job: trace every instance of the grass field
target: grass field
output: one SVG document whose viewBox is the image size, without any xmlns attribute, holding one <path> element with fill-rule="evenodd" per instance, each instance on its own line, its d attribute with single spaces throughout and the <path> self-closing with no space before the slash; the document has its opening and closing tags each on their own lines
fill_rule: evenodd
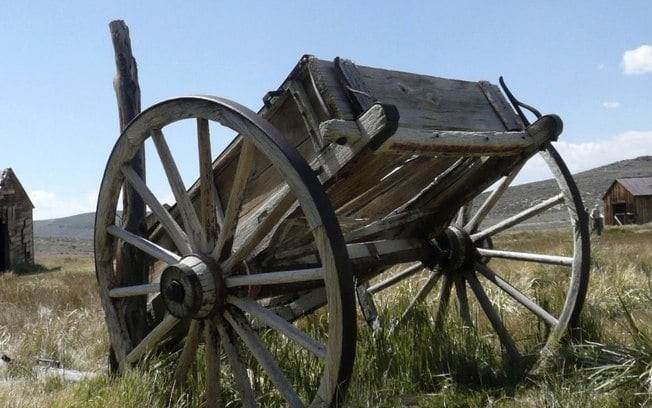
<svg viewBox="0 0 652 408">
<path fill-rule="evenodd" d="M 433 295 L 415 311 L 397 332 L 382 330 L 374 336 L 360 319 L 355 374 L 349 388 L 347 406 L 368 407 L 420 406 L 427 407 L 611 407 L 646 406 L 652 404 L 652 227 L 609 228 L 604 235 L 594 240 L 592 274 L 579 339 L 562 347 L 560 360 L 547 374 L 535 377 L 519 374 L 503 361 L 500 350 L 485 324 L 478 324 L 477 330 L 466 329 L 457 318 L 447 320 L 443 330 L 435 330 L 433 324 L 436 299 Z M 37 260 L 43 267 L 37 270 L 9 273 L 0 276 L 0 351 L 13 360 L 0 365 L 0 407 L 202 406 L 202 391 L 203 378 L 195 378 L 185 393 L 171 393 L 169 377 L 164 371 L 154 368 L 160 359 L 118 378 L 106 376 L 108 341 L 96 287 L 91 255 L 87 246 L 74 250 L 59 250 L 66 246 L 57 242 L 57 250 L 47 250 L 48 243 L 41 241 Z M 531 288 L 531 295 L 550 303 L 551 308 L 559 301 L 561 288 L 555 284 L 556 269 L 515 262 L 492 262 L 513 284 Z M 539 252 L 560 253 L 569 252 L 569 244 L 555 231 L 530 233 L 522 232 L 507 235 L 500 244 L 509 244 L 515 248 L 537 248 Z M 383 327 L 389 327 L 418 289 L 418 278 L 390 290 L 391 294 L 378 298 Z M 512 302 L 490 291 L 494 305 L 510 325 L 515 327 L 525 349 L 541 340 L 546 331 L 518 332 L 527 315 Z M 69 369 L 98 372 L 97 377 L 76 383 L 66 382 L 57 377 L 34 375 L 38 358 L 56 360 Z M 304 359 L 286 354 L 284 363 L 289 370 L 305 376 Z M 262 392 L 261 401 L 275 407 L 276 400 Z M 234 395 L 226 383 L 225 395 Z M 472 304 L 473 314 L 478 314 L 477 305 Z M 284 344 L 278 339 L 268 339 L 280 345 Z M 531 283 L 534 276 L 538 278 L 536 286 Z"/>
</svg>

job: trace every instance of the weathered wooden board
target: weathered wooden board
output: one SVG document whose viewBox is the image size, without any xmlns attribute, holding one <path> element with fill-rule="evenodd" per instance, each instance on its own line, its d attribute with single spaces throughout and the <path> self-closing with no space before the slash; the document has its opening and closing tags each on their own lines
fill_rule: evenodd
<svg viewBox="0 0 652 408">
<path fill-rule="evenodd" d="M 0 272 L 22 264 L 30 264 L 34 262 L 33 215 L 33 205 L 24 189 L 12 169 L 0 170 Z"/>
<path fill-rule="evenodd" d="M 341 76 L 342 69 L 332 62 L 305 56 L 279 89 L 265 99 L 266 104 L 259 113 L 277 127 L 315 170 L 326 187 L 331 202 L 341 219 L 345 233 L 404 211 L 420 211 L 425 213 L 440 208 L 439 214 L 432 222 L 446 223 L 459 206 L 504 174 L 519 160 L 521 151 L 532 144 L 523 141 L 526 134 L 520 121 L 496 87 L 486 82 L 461 81 L 360 66 L 345 61 L 346 75 L 355 77 L 349 86 Z M 355 115 L 360 106 L 353 105 L 350 91 L 354 86 L 365 87 L 363 105 L 367 106 L 375 100 L 394 105 L 400 116 L 396 133 L 386 146 L 396 145 L 393 140 L 422 138 L 440 131 L 447 147 L 454 146 L 453 151 L 422 156 L 418 146 L 411 150 L 380 154 L 365 146 L 364 130 Z M 271 165 L 258 153 L 245 195 L 245 200 L 240 213 L 240 228 L 250 229 L 261 221 L 285 187 L 285 183 Z M 242 140 L 238 136 L 213 164 L 215 184 L 223 203 L 227 202 Z M 300 246 L 309 232 L 298 209 L 291 213 L 276 230 L 273 241 L 273 248 Z M 363 137 L 338 140 L 337 133 L 322 137 L 323 123 L 334 120 L 346 127 L 357 126 Z M 481 145 L 490 137 L 498 147 L 479 154 L 470 147 L 465 151 L 465 137 Z M 480 155 L 477 159 L 466 159 L 462 167 L 448 175 L 453 162 L 468 155 Z M 194 203 L 198 207 L 198 186 L 196 182 L 189 190 Z M 173 216 L 178 217 L 176 208 L 171 209 Z M 430 226 L 420 225 L 426 231 Z"/>
</svg>

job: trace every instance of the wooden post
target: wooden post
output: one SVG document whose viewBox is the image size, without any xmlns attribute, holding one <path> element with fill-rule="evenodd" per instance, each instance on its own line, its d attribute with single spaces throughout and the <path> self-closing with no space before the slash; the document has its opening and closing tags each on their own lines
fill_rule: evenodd
<svg viewBox="0 0 652 408">
<path fill-rule="evenodd" d="M 128 124 L 141 111 L 140 96 L 140 90 L 138 82 L 137 65 L 132 53 L 128 27 L 123 20 L 114 20 L 109 25 L 115 54 L 116 74 L 113 83 L 118 105 L 120 130 L 124 130 Z M 146 283 L 148 279 L 148 260 L 132 246 L 122 242 L 117 249 L 116 264 L 116 270 L 120 280 L 119 286 L 127 286 Z M 137 345 L 147 334 L 146 297 L 140 296 L 123 299 L 115 303 L 119 311 L 120 318 L 124 319 L 130 335 L 132 346 Z M 131 186 L 126 183 L 123 187 L 123 209 L 122 218 L 123 228 L 138 235 L 144 235 L 145 229 L 145 203 Z M 144 146 L 142 146 L 129 164 L 141 178 L 145 181 L 145 157 Z"/>
</svg>

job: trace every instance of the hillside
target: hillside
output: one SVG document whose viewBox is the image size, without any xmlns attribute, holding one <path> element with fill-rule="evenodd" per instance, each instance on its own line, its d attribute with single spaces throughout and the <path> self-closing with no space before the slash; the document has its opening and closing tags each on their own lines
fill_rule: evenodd
<svg viewBox="0 0 652 408">
<path fill-rule="evenodd" d="M 602 196 L 615 179 L 620 178 L 648 176 L 652 175 L 652 156 L 642 156 L 637 158 L 619 161 L 575 174 L 574 178 L 581 192 L 585 207 L 590 209 L 596 204 L 602 202 Z M 513 186 L 508 189 L 486 220 L 486 224 L 491 224 L 497 220 L 516 213 L 560 193 L 554 179 L 545 180 Z M 530 220 L 531 223 L 542 227 L 559 225 L 569 220 L 564 207 L 559 205 Z M 482 202 L 482 195 L 475 203 Z"/>
<path fill-rule="evenodd" d="M 89 212 L 67 217 L 45 220 L 40 220 L 34 221 L 34 233 L 36 237 L 49 238 L 65 238 L 84 239 L 88 240 L 92 239 L 93 235 L 95 213 Z"/>
<path fill-rule="evenodd" d="M 648 176 L 652 175 L 652 156 L 644 156 L 633 159 L 623 160 L 576 174 L 575 179 L 582 193 L 585 205 L 589 208 L 601 201 L 602 195 L 614 180 L 618 178 Z M 555 181 L 551 179 L 514 186 L 509 188 L 485 221 L 490 224 L 508 215 L 514 214 L 538 202 L 551 197 L 559 193 Z M 94 213 L 85 213 L 69 217 L 38 221 L 34 223 L 35 237 L 48 238 L 67 238 L 89 240 L 93 237 Z M 567 216 L 562 207 L 558 206 L 533 219 L 532 223 L 541 226 L 553 226 L 567 221 Z M 475 201 L 476 205 L 481 202 L 485 194 Z"/>
</svg>

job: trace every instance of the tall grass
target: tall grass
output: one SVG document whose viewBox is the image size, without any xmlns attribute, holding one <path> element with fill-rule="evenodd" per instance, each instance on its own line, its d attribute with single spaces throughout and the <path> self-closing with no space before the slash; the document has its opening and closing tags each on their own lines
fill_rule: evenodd
<svg viewBox="0 0 652 408">
<path fill-rule="evenodd" d="M 418 289 L 419 280 L 405 282 L 378 300 L 382 330 L 373 334 L 360 319 L 355 373 L 348 392 L 347 407 L 386 407 L 409 406 L 438 407 L 600 407 L 647 406 L 652 396 L 652 323 L 652 228 L 648 227 L 609 229 L 593 243 L 594 258 L 590 288 L 581 322 L 581 335 L 578 341 L 566 345 L 557 366 L 544 376 L 533 378 L 507 364 L 501 353 L 499 343 L 486 323 L 482 323 L 475 329 L 466 328 L 454 314 L 455 304 L 451 298 L 451 316 L 439 331 L 434 324 L 437 301 L 432 297 L 416 309 L 396 331 L 388 330 Z M 203 405 L 205 381 L 202 374 L 191 376 L 185 389 L 173 389 L 170 371 L 163 368 L 174 359 L 167 355 L 152 356 L 140 367 L 114 378 L 103 375 L 74 384 L 55 379 L 34 378 L 32 369 L 36 358 L 53 358 L 71 368 L 104 372 L 108 344 L 91 264 L 86 260 L 57 258 L 44 263 L 48 271 L 60 265 L 62 269 L 30 275 L 6 274 L 0 277 L 0 350 L 15 359 L 0 375 L 0 406 L 106 407 L 121 406 L 194 407 Z M 559 267 L 491 261 L 504 276 L 550 310 L 557 309 L 563 300 L 564 287 L 556 282 L 565 271 Z M 319 361 L 289 345 L 286 339 L 272 332 L 263 332 L 262 336 L 303 395 L 307 394 L 318 380 L 317 369 Z M 531 316 L 497 291 L 488 290 L 495 307 L 514 331 L 517 342 L 527 350 L 533 350 L 546 339 L 545 325 L 524 325 Z M 557 231 L 507 234 L 499 244 L 525 249 L 534 245 L 543 253 L 569 253 L 570 246 Z M 281 402 L 260 368 L 251 363 L 251 372 L 259 402 L 265 406 L 281 406 Z M 302 321 L 302 328 L 316 337 L 324 334 L 323 315 L 318 313 Z M 223 373 L 224 396 L 230 407 L 240 406 L 230 373 L 226 369 Z M 201 369 L 203 351 L 201 346 L 197 363 Z M 476 304 L 472 304 L 474 317 L 480 315 Z"/>
</svg>

